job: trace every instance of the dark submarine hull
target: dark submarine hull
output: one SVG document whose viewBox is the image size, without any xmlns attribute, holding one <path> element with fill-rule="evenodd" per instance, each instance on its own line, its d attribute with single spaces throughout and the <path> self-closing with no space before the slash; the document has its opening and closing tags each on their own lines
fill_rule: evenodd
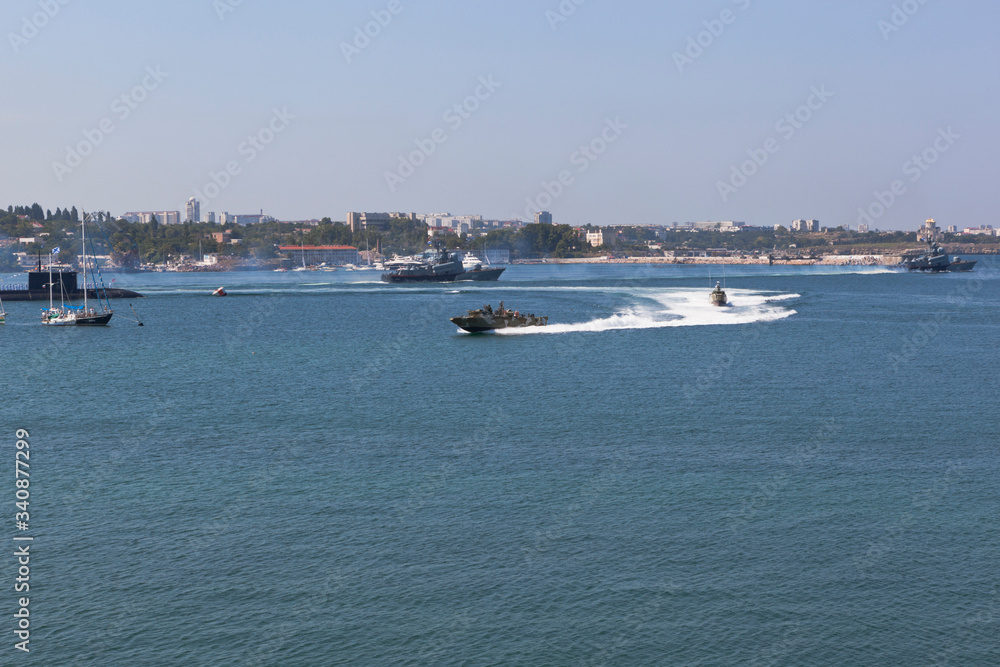
<svg viewBox="0 0 1000 667">
<path fill-rule="evenodd" d="M 0 299 L 7 301 L 49 301 L 49 290 L 6 290 L 0 291 Z M 145 298 L 142 294 L 130 290 L 117 288 L 110 288 L 106 290 L 107 298 L 111 299 L 120 298 Z M 83 290 L 77 290 L 73 292 L 64 293 L 63 298 L 67 300 L 80 300 L 84 298 Z M 98 299 L 98 290 L 87 289 L 87 299 Z M 99 290 L 101 298 L 105 295 L 105 290 Z"/>
<path fill-rule="evenodd" d="M 0 299 L 11 301 L 48 301 L 50 297 L 50 282 L 52 285 L 52 296 L 61 300 L 82 300 L 84 296 L 84 291 L 77 282 L 78 275 L 76 271 L 64 270 L 50 272 L 46 270 L 37 269 L 28 272 L 28 284 L 23 283 L 14 289 L 6 289 L 0 290 Z M 143 298 L 142 294 L 127 289 L 115 288 L 101 289 L 87 288 L 86 293 L 88 299 L 98 299 L 98 291 L 102 297 L 106 294 L 108 298 Z"/>
</svg>

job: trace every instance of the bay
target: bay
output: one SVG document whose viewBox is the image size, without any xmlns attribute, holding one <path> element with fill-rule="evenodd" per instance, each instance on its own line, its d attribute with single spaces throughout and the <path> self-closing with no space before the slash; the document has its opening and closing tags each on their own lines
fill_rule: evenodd
<svg viewBox="0 0 1000 667">
<path fill-rule="evenodd" d="M 716 279 L 705 266 L 551 265 L 509 267 L 498 283 L 409 286 L 381 285 L 375 272 L 121 275 L 114 284 L 148 295 L 133 304 L 146 326 L 138 327 L 125 301 L 107 329 L 42 328 L 36 303 L 9 303 L 0 341 L 4 369 L 3 452 L 12 460 L 16 428 L 31 431 L 32 649 L 26 664 L 462 664 L 990 664 L 1000 661 L 996 637 L 1000 491 L 997 456 L 1000 296 L 995 259 L 981 258 L 973 274 L 925 276 L 867 267 L 726 267 L 725 282 L 733 308 L 712 308 L 707 295 Z M 549 316 L 550 326 L 503 335 L 467 335 L 447 318 L 501 299 L 507 307 Z M 13 582 L 17 564 L 8 556 L 2 564 L 4 580 Z M 222 283 L 230 297 L 209 296 Z"/>
</svg>

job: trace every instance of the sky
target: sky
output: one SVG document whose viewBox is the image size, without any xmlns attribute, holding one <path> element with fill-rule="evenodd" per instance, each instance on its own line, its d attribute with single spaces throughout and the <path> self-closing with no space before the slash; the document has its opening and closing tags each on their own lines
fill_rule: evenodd
<svg viewBox="0 0 1000 667">
<path fill-rule="evenodd" d="M 714 0 L 709 2 L 577 0 L 384 0 L 349 2 L 246 0 L 5 0 L 0 11 L 0 73 L 4 102 L 0 108 L 0 202 L 111 211 L 180 210 L 191 195 L 200 198 L 202 212 L 267 213 L 281 220 L 345 218 L 348 211 L 478 214 L 490 219 L 531 218 L 535 210 L 551 210 L 555 223 L 607 225 L 735 220 L 754 225 L 790 224 L 795 218 L 819 219 L 822 225 L 914 230 L 930 216 L 942 226 L 998 225 L 994 207 L 1000 88 L 999 4 L 982 0 Z"/>
</svg>

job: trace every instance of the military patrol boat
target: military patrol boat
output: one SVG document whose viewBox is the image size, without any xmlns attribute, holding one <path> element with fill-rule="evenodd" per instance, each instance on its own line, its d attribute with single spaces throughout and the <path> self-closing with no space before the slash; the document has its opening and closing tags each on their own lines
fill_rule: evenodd
<svg viewBox="0 0 1000 667">
<path fill-rule="evenodd" d="M 729 305 L 726 293 L 721 287 L 718 281 L 715 288 L 710 294 L 711 303 L 715 306 L 725 306 Z"/>
<path fill-rule="evenodd" d="M 516 328 L 547 325 L 548 317 L 544 316 L 539 317 L 532 314 L 522 314 L 518 311 L 506 310 L 501 300 L 498 309 L 494 311 L 491 306 L 487 304 L 480 309 L 468 311 L 466 316 L 462 316 L 450 318 L 452 322 L 467 332 L 476 333 L 508 328 Z"/>
</svg>

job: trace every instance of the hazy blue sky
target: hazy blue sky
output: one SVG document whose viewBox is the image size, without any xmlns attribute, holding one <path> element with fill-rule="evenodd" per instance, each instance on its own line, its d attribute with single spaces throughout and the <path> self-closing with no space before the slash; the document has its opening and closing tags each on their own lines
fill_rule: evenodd
<svg viewBox="0 0 1000 667">
<path fill-rule="evenodd" d="M 478 213 L 490 218 L 525 217 L 533 200 L 552 212 L 556 223 L 656 223 L 734 219 L 762 225 L 818 217 L 824 225 L 857 224 L 859 206 L 879 214 L 875 227 L 913 230 L 928 216 L 945 225 L 996 224 L 1000 40 L 997 35 L 1000 4 L 983 0 L 769 0 L 716 0 L 705 2 L 576 0 L 498 1 L 383 0 L 355 2 L 240 0 L 60 0 L 4 0 L 1 11 L 0 79 L 3 83 L 0 202 L 113 210 L 181 209 L 196 190 L 203 193 L 202 209 L 246 214 L 261 209 L 281 219 L 344 218 L 347 210 Z M 374 20 L 373 11 L 388 25 L 369 25 L 370 45 L 356 35 Z M 911 163 L 924 153 L 934 164 Z"/>
</svg>

